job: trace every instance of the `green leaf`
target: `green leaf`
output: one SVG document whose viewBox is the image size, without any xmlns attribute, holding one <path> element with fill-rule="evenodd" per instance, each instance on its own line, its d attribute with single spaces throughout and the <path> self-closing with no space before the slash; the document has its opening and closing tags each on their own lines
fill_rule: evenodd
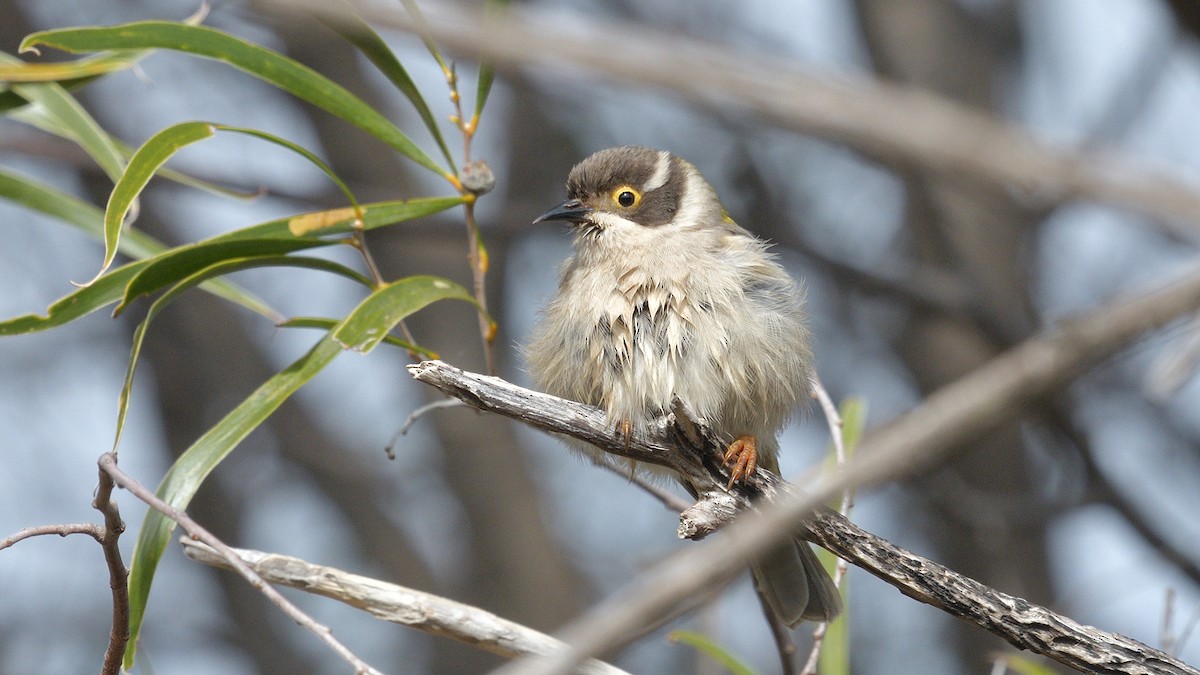
<svg viewBox="0 0 1200 675">
<path fill-rule="evenodd" d="M 103 212 L 95 206 L 58 189 L 38 182 L 28 177 L 12 173 L 0 167 L 0 197 L 30 209 L 58 219 L 92 236 L 101 237 L 103 230 Z M 119 249 L 123 254 L 139 258 L 161 253 L 166 247 L 144 233 L 133 231 L 120 241 Z"/>
<path fill-rule="evenodd" d="M 59 299 L 49 307 L 44 315 L 28 314 L 0 322 L 0 336 L 30 333 L 60 326 L 120 300 L 129 281 L 155 259 L 148 259 L 127 264 L 104 275 L 90 286 L 78 290 Z M 363 228 L 369 230 L 433 214 L 461 204 L 464 199 L 456 196 L 373 203 L 362 206 Z M 299 217 L 288 217 L 221 234 L 194 245 L 243 240 L 273 238 L 294 239 L 288 225 Z M 354 216 L 345 209 L 337 209 L 345 216 L 329 225 L 325 233 L 348 233 L 353 228 Z"/>
<path fill-rule="evenodd" d="M 683 630 L 671 631 L 667 639 L 674 642 L 681 642 L 694 648 L 711 658 L 734 675 L 756 675 L 750 667 L 734 656 L 727 650 L 706 636 L 696 632 Z"/>
<path fill-rule="evenodd" d="M 459 299 L 479 306 L 469 292 L 458 284 L 441 278 L 429 276 L 413 276 L 382 286 L 358 307 L 333 333 L 333 339 L 345 348 L 368 354 L 385 338 L 390 330 L 406 316 L 433 302 L 444 299 Z"/>
<path fill-rule="evenodd" d="M 822 675 L 849 675 L 851 671 L 851 661 L 848 598 L 849 575 L 844 575 L 840 581 L 839 591 L 846 610 L 833 621 L 828 624 L 818 663 L 818 672 Z M 849 397 L 844 400 L 839 408 L 839 415 L 842 421 L 841 429 L 847 462 L 851 459 L 861 439 L 865 426 L 867 411 L 867 402 L 860 397 Z M 828 572 L 832 575 L 835 570 L 838 560 L 833 554 L 823 549 L 818 549 L 818 556 Z M 834 462 L 832 446 L 829 453 L 829 461 Z M 840 498 L 834 501 L 840 502 Z"/>
<path fill-rule="evenodd" d="M 407 71 L 384 41 L 371 27 L 356 16 L 344 14 L 335 16 L 320 16 L 321 20 L 328 26 L 353 45 L 376 66 L 411 103 L 438 145 L 450 168 L 454 171 L 455 163 L 437 122 L 431 110 Z"/>
<path fill-rule="evenodd" d="M 495 70 L 495 64 L 493 60 L 485 57 L 480 61 L 480 70 L 478 78 L 474 113 L 472 123 L 472 131 L 476 131 L 494 80 Z M 510 4 L 508 0 L 489 0 L 485 6 L 485 16 L 490 17 L 498 15 Z"/>
<path fill-rule="evenodd" d="M 407 11 L 411 14 L 418 33 L 428 51 L 448 78 L 453 77 L 453 67 L 445 61 L 433 39 L 426 20 L 414 0 L 401 0 Z"/>
<path fill-rule="evenodd" d="M 220 124 L 213 125 L 219 130 L 248 135 L 276 144 L 302 156 L 317 167 L 330 178 L 341 191 L 356 210 L 360 208 L 356 198 L 349 188 L 334 171 L 330 166 L 313 153 L 301 146 L 276 135 L 256 129 L 232 126 Z"/>
<path fill-rule="evenodd" d="M 212 136 L 218 130 L 244 134 L 265 140 L 290 150 L 302 156 L 318 167 L 341 189 L 353 206 L 356 219 L 361 219 L 361 210 L 354 196 L 347 186 L 325 162 L 303 147 L 267 132 L 253 129 L 193 121 L 177 124 L 160 131 L 144 143 L 134 154 L 125 172 L 118 181 L 110 198 L 105 217 L 105 232 L 106 253 L 101 275 L 111 263 L 115 255 L 115 247 L 119 242 L 124 217 L 133 201 L 160 167 L 181 148 Z"/>
<path fill-rule="evenodd" d="M 100 240 L 103 236 L 103 212 L 95 206 L 66 193 L 24 177 L 0 169 L 0 196 L 27 208 L 59 219 Z M 222 279 L 204 284 L 205 290 L 269 318 L 276 316 L 276 312 L 255 295 Z M 121 237 L 118 248 L 121 253 L 136 258 L 145 258 L 164 253 L 168 248 L 151 237 L 139 231 L 131 230 Z M 25 321 L 26 328 L 39 325 L 37 321 Z M 5 324 L 0 324 L 0 335 L 6 334 Z"/>
<path fill-rule="evenodd" d="M 444 289 L 429 290 L 431 277 L 414 277 L 397 281 L 372 293 L 305 355 L 267 381 L 185 451 L 168 471 L 157 490 L 158 496 L 178 509 L 184 510 L 207 475 L 252 431 L 258 427 L 292 394 L 310 380 L 343 351 L 343 346 L 332 336 L 342 334 L 344 343 L 365 344 L 373 340 L 377 343 L 394 324 L 438 298 L 433 296 Z M 124 665 L 127 670 L 132 666 L 138 637 L 156 567 L 168 543 L 175 524 L 159 512 L 152 510 L 146 514 L 134 551 L 129 576 L 131 646 L 126 652 Z M 380 296 L 386 297 L 387 311 L 380 311 Z M 411 285 L 410 293 L 399 290 Z"/>
<path fill-rule="evenodd" d="M 1019 654 L 1003 654 L 999 659 L 1010 669 L 1021 675 L 1057 675 L 1057 671 L 1049 665 L 1044 663 L 1040 663 L 1026 656 Z"/>
<path fill-rule="evenodd" d="M 848 461 L 852 456 L 854 451 L 859 444 L 865 429 L 868 408 L 867 401 L 861 397 L 853 396 L 844 399 L 840 407 L 839 413 L 843 423 L 842 427 L 843 441 L 846 451 Z"/>
<path fill-rule="evenodd" d="M 101 270 L 90 283 L 94 283 L 110 266 L 115 258 L 124 220 L 135 200 L 158 169 L 181 148 L 212 136 L 215 132 L 215 126 L 206 122 L 185 122 L 163 129 L 148 140 L 135 152 L 123 174 L 119 178 L 109 199 L 105 214 L 104 231 L 105 253 Z"/>
<path fill-rule="evenodd" d="M 55 82 L 42 82 L 25 84 L 14 84 L 11 88 L 13 92 L 29 102 L 38 104 L 41 109 L 39 113 L 45 117 L 48 123 L 58 128 L 61 134 L 76 142 L 105 172 L 114 181 L 121 175 L 125 165 L 123 157 L 111 138 L 72 95 L 61 85 Z M 9 65 L 22 62 L 9 54 L 0 53 L 0 64 Z"/>
<path fill-rule="evenodd" d="M 294 317 L 277 325 L 281 328 L 313 328 L 325 330 L 329 330 L 337 326 L 339 321 L 331 318 L 315 317 Z M 400 339 L 388 333 L 384 338 L 383 343 L 394 346 L 410 352 L 418 354 L 427 359 L 436 359 L 441 358 L 436 352 Z"/>
<path fill-rule="evenodd" d="M 206 476 L 252 431 L 260 425 L 292 394 L 329 364 L 342 350 L 327 334 L 306 354 L 266 382 L 198 440 L 180 457 L 166 474 L 157 491 L 159 496 L 177 508 L 185 509 Z M 129 575 L 130 615 L 130 638 L 124 660 L 124 668 L 128 671 L 133 666 L 138 637 L 143 620 L 153 576 L 176 524 L 155 510 L 150 510 L 143 521 L 134 550 Z"/>
<path fill-rule="evenodd" d="M 421 166 L 450 179 L 455 178 L 439 167 L 394 124 L 380 113 L 344 88 L 308 67 L 273 51 L 212 28 L 160 21 L 145 21 L 110 27 L 83 27 L 39 32 L 26 37 L 21 46 L 22 51 L 34 45 L 44 45 L 74 52 L 120 49 L 169 49 L 220 61 L 261 79 L 346 120 L 380 139 Z"/>
<path fill-rule="evenodd" d="M 94 77 L 130 68 L 146 55 L 144 51 L 115 51 L 66 62 L 32 63 L 14 59 L 12 62 L 7 59 L 0 63 L 0 81 L 13 83 L 28 82 L 61 82 Z"/>
<path fill-rule="evenodd" d="M 818 674 L 823 675 L 851 675 L 851 657 L 850 644 L 849 609 L 846 604 L 849 576 L 841 578 L 840 591 L 845 609 L 836 619 L 828 624 L 818 660 Z M 829 569 L 836 561 L 836 557 L 821 548 L 819 556 Z"/>
<path fill-rule="evenodd" d="M 153 319 L 182 293 L 212 278 L 248 269 L 264 267 L 297 267 L 331 272 L 353 280 L 369 288 L 373 285 L 370 279 L 338 263 L 325 259 L 306 257 L 292 257 L 281 255 L 265 255 L 261 256 L 229 259 L 219 261 L 182 278 L 176 285 L 153 302 L 145 318 L 140 322 L 133 336 L 133 345 L 122 390 L 119 396 L 118 415 L 112 452 L 117 451 L 123 432 L 135 373 L 145 335 Z"/>
<path fill-rule="evenodd" d="M 332 244 L 334 242 L 310 239 L 243 239 L 190 245 L 177 248 L 160 255 L 136 273 L 126 286 L 120 301 L 112 315 L 118 316 L 133 300 L 185 279 L 199 271 L 226 260 L 263 256 L 279 255 Z"/>
</svg>

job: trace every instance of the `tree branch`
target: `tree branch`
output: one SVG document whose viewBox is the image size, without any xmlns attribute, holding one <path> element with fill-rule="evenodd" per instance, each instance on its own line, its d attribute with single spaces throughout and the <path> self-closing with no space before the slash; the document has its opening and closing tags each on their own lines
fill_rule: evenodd
<svg viewBox="0 0 1200 675">
<path fill-rule="evenodd" d="M 1161 672 L 1200 675 L 1199 671 L 1131 638 L 1086 626 L 1042 607 L 1000 592 L 874 536 L 832 511 L 822 510 L 806 520 L 804 535 L 844 559 L 870 572 L 916 600 L 933 605 L 1008 640 L 1012 645 L 1048 656 L 1080 671 L 1104 673 Z M 760 499 L 774 502 L 788 495 L 787 485 L 767 472 L 756 470 L 746 491 L 724 491 L 727 478 L 717 459 L 725 446 L 702 427 L 698 436 L 685 431 L 680 407 L 644 434 L 634 434 L 626 447 L 623 434 L 615 431 L 599 409 L 525 389 L 500 379 L 462 371 L 438 360 L 408 366 L 415 378 L 480 409 L 508 416 L 549 432 L 565 434 L 597 444 L 608 453 L 683 470 L 701 498 L 681 520 L 679 536 L 698 539 L 723 526 Z M 555 661 L 564 668 L 535 672 L 567 672 L 571 666 Z M 734 543 L 726 542 L 722 548 L 738 548 Z M 1154 665 L 1150 670 L 1138 670 L 1146 664 Z"/>
<path fill-rule="evenodd" d="M 112 482 L 127 490 L 139 499 L 177 523 L 192 537 L 207 544 L 220 553 L 225 560 L 254 587 L 264 594 L 268 599 L 298 624 L 312 632 L 344 660 L 353 666 L 357 675 L 382 675 L 379 671 L 369 665 L 352 652 L 334 637 L 330 629 L 314 620 L 285 598 L 244 563 L 229 547 L 183 512 L 167 503 L 119 468 L 115 454 L 105 453 L 99 459 L 100 471 L 111 477 Z"/>
<path fill-rule="evenodd" d="M 561 642 L 545 634 L 478 608 L 424 592 L 350 573 L 336 568 L 318 565 L 290 556 L 236 548 L 231 550 L 249 567 L 266 581 L 334 599 L 367 612 L 378 618 L 436 635 L 448 637 L 507 658 L 530 654 L 547 654 L 563 647 Z M 210 547 L 182 536 L 180 542 L 187 557 L 207 565 L 232 569 L 230 562 Z M 588 660 L 579 670 L 586 675 L 621 675 L 626 672 L 600 661 Z"/>
<path fill-rule="evenodd" d="M 109 580 L 112 597 L 112 620 L 109 639 L 102 662 L 101 675 L 117 675 L 120 671 L 122 658 L 129 639 L 129 601 L 127 583 L 128 572 L 124 564 L 119 545 L 120 535 L 126 530 L 116 503 L 110 498 L 114 485 L 112 479 L 101 470 L 98 489 L 91 505 L 103 514 L 104 525 L 90 523 L 56 524 L 24 528 L 15 534 L 0 541 L 0 551 L 22 540 L 37 536 L 56 535 L 63 537 L 73 534 L 86 534 L 101 545 L 109 573 Z"/>
<path fill-rule="evenodd" d="M 116 501 L 111 497 L 114 486 L 113 480 L 102 468 L 99 472 L 99 483 L 92 506 L 103 514 L 104 519 L 103 536 L 100 541 L 109 571 L 110 588 L 112 596 L 112 621 L 108 646 L 105 652 L 101 671 L 103 675 L 115 675 L 120 672 L 121 664 L 130 635 L 129 616 L 128 571 L 124 564 L 119 546 L 119 537 L 125 530 L 125 524 L 120 515 Z"/>
<path fill-rule="evenodd" d="M 699 501 L 681 517 L 680 535 L 699 540 L 759 501 L 763 508 L 727 528 L 719 545 L 701 545 L 680 552 L 647 572 L 559 634 L 574 649 L 547 662 L 512 664 L 510 672 L 565 672 L 585 657 L 623 643 L 638 622 L 657 622 L 700 589 L 720 583 L 807 520 L 810 535 L 842 557 L 881 576 L 915 598 L 934 603 L 1015 643 L 1081 670 L 1114 673 L 1140 672 L 1138 662 L 1151 661 L 1160 664 L 1159 672 L 1200 673 L 1158 651 L 1124 637 L 1104 633 L 997 592 L 893 547 L 878 556 L 834 540 L 876 544 L 866 534 L 840 528 L 853 527 L 823 514 L 814 519 L 813 512 L 848 486 L 869 485 L 918 472 L 950 451 L 1014 415 L 1026 405 L 1058 389 L 1140 336 L 1200 307 L 1200 271 L 1179 281 L 1064 322 L 1008 351 L 971 374 L 931 395 L 923 404 L 868 437 L 846 471 L 821 481 L 807 496 L 789 491 L 783 482 L 760 470 L 751 476 L 746 487 L 725 491 L 726 476 L 718 458 L 720 444 L 702 424 L 691 424 L 680 401 L 673 411 L 627 441 L 605 421 L 601 410 L 520 388 L 495 378 L 466 373 L 438 361 L 409 366 L 414 377 L 483 410 L 497 412 L 539 428 L 585 440 L 614 455 L 671 467 Z M 934 587 L 910 586 L 914 570 L 931 572 L 919 581 Z M 1027 619 L 1034 624 L 1019 632 L 1009 629 Z M 1053 639 L 1040 639 L 1040 630 L 1057 636 Z M 896 556 L 896 567 L 890 566 L 888 555 Z M 1135 652 L 1142 661 L 1129 661 Z"/>
</svg>

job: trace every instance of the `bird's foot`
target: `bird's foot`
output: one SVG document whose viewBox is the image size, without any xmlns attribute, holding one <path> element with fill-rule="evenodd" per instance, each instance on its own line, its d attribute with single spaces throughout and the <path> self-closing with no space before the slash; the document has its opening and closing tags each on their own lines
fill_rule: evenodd
<svg viewBox="0 0 1200 675">
<path fill-rule="evenodd" d="M 629 448 L 631 440 L 632 428 L 632 422 L 628 419 L 621 419 L 616 424 L 616 432 L 621 435 L 623 439 L 625 447 Z"/>
<path fill-rule="evenodd" d="M 743 435 L 734 440 L 729 446 L 723 458 L 725 466 L 729 468 L 730 474 L 728 489 L 732 489 L 733 485 L 740 480 L 744 480 L 754 473 L 757 466 L 757 453 L 756 440 L 754 436 Z"/>
</svg>

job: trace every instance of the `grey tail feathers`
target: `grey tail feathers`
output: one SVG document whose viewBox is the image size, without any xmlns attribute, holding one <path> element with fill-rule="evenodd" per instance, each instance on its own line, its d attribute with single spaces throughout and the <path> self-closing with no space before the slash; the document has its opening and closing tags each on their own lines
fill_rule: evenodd
<svg viewBox="0 0 1200 675">
<path fill-rule="evenodd" d="M 752 565 L 752 571 L 755 582 L 773 611 L 784 623 L 793 628 L 803 621 L 830 621 L 842 611 L 842 604 L 839 592 L 824 569 L 812 548 L 803 540 L 794 538 L 769 551 Z"/>
</svg>

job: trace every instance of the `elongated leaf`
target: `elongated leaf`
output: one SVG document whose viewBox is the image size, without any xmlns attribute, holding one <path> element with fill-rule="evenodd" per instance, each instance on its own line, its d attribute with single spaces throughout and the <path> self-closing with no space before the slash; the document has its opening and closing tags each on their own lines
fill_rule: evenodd
<svg viewBox="0 0 1200 675">
<path fill-rule="evenodd" d="M 177 248 L 158 256 L 149 264 L 137 272 L 126 286 L 120 302 L 114 310 L 114 316 L 119 315 L 133 300 L 185 279 L 200 271 L 227 260 L 261 256 L 282 255 L 301 250 L 327 245 L 332 242 L 309 239 L 269 239 L 246 239 L 185 246 Z"/>
<path fill-rule="evenodd" d="M 270 133 L 258 129 L 239 127 L 219 124 L 215 127 L 219 130 L 248 135 L 267 141 L 285 148 L 303 157 L 318 168 L 330 178 L 346 197 L 356 211 L 360 209 L 358 202 L 351 190 L 329 165 L 313 153 L 302 146 Z"/>
<path fill-rule="evenodd" d="M 17 60 L 0 62 L 0 81 L 11 82 L 60 82 L 94 77 L 130 68 L 146 54 L 141 51 L 115 51 L 66 62 L 33 63 Z"/>
<path fill-rule="evenodd" d="M 337 319 L 318 317 L 294 317 L 277 325 L 281 328 L 313 328 L 327 331 L 336 327 L 339 323 Z M 435 352 L 415 344 L 407 342 L 389 334 L 384 337 L 383 343 L 397 347 L 422 356 L 428 359 L 437 359 L 441 357 Z"/>
<path fill-rule="evenodd" d="M 26 37 L 21 46 L 23 50 L 35 45 L 44 45 L 74 52 L 120 49 L 170 49 L 221 61 L 261 79 L 346 120 L 380 139 L 421 166 L 449 179 L 453 177 L 438 166 L 397 127 L 384 116 L 344 88 L 308 67 L 273 51 L 212 28 L 159 21 L 145 21 L 104 28 L 88 27 L 39 32 Z"/>
<path fill-rule="evenodd" d="M 325 336 L 306 354 L 266 382 L 185 451 L 168 471 L 157 490 L 158 496 L 176 508 L 185 509 L 205 478 L 248 434 L 259 426 L 292 394 L 330 363 L 344 348 L 332 336 L 340 333 L 345 344 L 365 344 L 386 333 L 397 322 L 433 301 L 420 289 L 430 286 L 428 276 L 400 280 L 375 292 L 362 302 L 332 331 Z M 124 665 L 126 669 L 132 668 L 139 631 L 143 621 L 150 588 L 156 568 L 176 524 L 152 509 L 146 515 L 134 550 L 129 579 L 131 645 L 126 652 Z M 376 297 L 387 296 L 388 311 L 380 311 Z M 411 294 L 400 291 L 406 284 L 415 287 Z"/>
<path fill-rule="evenodd" d="M 844 611 L 833 621 L 828 624 L 818 660 L 818 672 L 822 675 L 851 675 L 850 618 L 850 611 L 846 601 L 849 583 L 849 576 L 843 576 L 839 590 L 843 599 Z M 818 552 L 828 568 L 837 560 L 833 555 L 822 549 Z"/>
<path fill-rule="evenodd" d="M 1045 663 L 1041 663 L 1022 654 L 1003 654 L 997 658 L 1007 666 L 1007 668 L 1020 675 L 1058 675 L 1058 670 Z"/>
<path fill-rule="evenodd" d="M 154 259 L 148 259 L 127 264 L 106 274 L 89 287 L 82 288 L 58 300 L 49 307 L 45 314 L 27 314 L 0 322 L 0 336 L 35 332 L 60 326 L 120 300 L 129 281 Z M 394 224 L 437 213 L 462 203 L 462 197 L 442 197 L 373 203 L 363 206 L 363 226 L 367 230 Z M 201 242 L 196 245 L 251 239 L 279 238 L 290 239 L 295 237 L 289 230 L 289 225 L 296 217 L 275 220 L 221 234 Z M 349 232 L 353 226 L 353 214 L 348 214 L 340 220 L 332 224 L 322 233 L 341 234 Z"/>
<path fill-rule="evenodd" d="M 0 196 L 25 207 L 59 219 L 98 239 L 103 239 L 103 212 L 98 208 L 73 196 L 25 177 L 10 173 L 0 169 Z M 275 318 L 276 312 L 254 294 L 224 280 L 214 280 L 203 285 L 205 290 L 269 318 Z M 164 253 L 168 248 L 147 234 L 132 229 L 121 238 L 118 248 L 120 252 L 134 258 L 144 258 Z M 0 336 L 6 333 L 0 324 Z"/>
<path fill-rule="evenodd" d="M 455 163 L 437 122 L 431 110 L 407 71 L 384 41 L 371 27 L 356 16 L 346 15 L 320 17 L 324 23 L 352 44 L 377 67 L 411 103 L 438 145 L 450 168 L 454 171 Z"/>
<path fill-rule="evenodd" d="M 444 299 L 458 299 L 478 305 L 469 292 L 461 286 L 445 279 L 429 276 L 414 276 L 383 286 L 357 307 L 354 313 L 333 331 L 333 339 L 345 348 L 364 353 L 370 352 L 385 338 L 390 330 L 406 316 L 436 301 Z"/>
<path fill-rule="evenodd" d="M 119 243 L 124 217 L 133 201 L 152 177 L 171 156 L 187 145 L 210 137 L 218 130 L 248 135 L 268 141 L 297 153 L 318 167 L 341 189 L 353 206 L 355 218 L 361 218 L 361 210 L 353 194 L 346 185 L 326 163 L 306 149 L 285 139 L 260 130 L 216 124 L 207 122 L 192 121 L 177 124 L 160 131 L 144 143 L 132 156 L 128 168 L 118 181 L 111 196 L 105 215 L 105 232 L 106 255 L 101 274 L 110 265 L 115 254 L 114 247 Z"/>
<path fill-rule="evenodd" d="M 92 236 L 101 237 L 103 230 L 103 211 L 91 204 L 62 191 L 29 178 L 0 168 L 0 197 L 30 209 L 56 218 Z M 166 247 L 143 232 L 130 232 L 120 243 L 120 252 L 138 259 L 162 252 Z"/>
<path fill-rule="evenodd" d="M 122 437 L 136 369 L 145 335 L 152 321 L 158 314 L 183 293 L 210 279 L 243 270 L 265 267 L 297 267 L 332 272 L 357 282 L 368 288 L 372 286 L 371 280 L 339 263 L 319 258 L 269 255 L 263 256 L 222 260 L 182 278 L 175 286 L 154 301 L 133 335 L 133 344 L 122 390 L 119 396 L 118 416 L 112 451 L 116 452 Z"/>
<path fill-rule="evenodd" d="M 844 575 L 841 580 L 839 591 L 846 610 L 828 625 L 819 658 L 818 671 L 821 675 L 849 675 L 851 671 L 850 622 L 850 613 L 847 601 L 850 575 Z M 842 438 L 848 461 L 852 458 L 865 428 L 867 408 L 866 401 L 859 397 L 848 397 L 839 407 L 839 415 L 842 420 Z M 818 549 L 818 556 L 826 569 L 832 574 L 837 564 L 837 557 L 823 549 Z M 831 462 L 833 453 L 831 448 L 830 454 Z"/>
<path fill-rule="evenodd" d="M 495 64 L 493 60 L 485 57 L 480 61 L 480 70 L 478 78 L 474 113 L 472 121 L 472 133 L 476 130 L 491 89 L 494 80 L 495 70 Z M 500 14 L 509 4 L 509 0 L 489 0 L 485 6 L 485 14 L 490 17 Z"/>
<path fill-rule="evenodd" d="M 755 675 L 754 671 L 725 648 L 718 644 L 710 638 L 697 632 L 682 630 L 675 630 L 668 635 L 668 639 L 674 642 L 681 642 L 694 648 L 711 658 L 734 675 Z"/>
<path fill-rule="evenodd" d="M 326 335 L 307 353 L 261 386 L 236 408 L 192 445 L 175 463 L 165 476 L 158 489 L 158 495 L 179 509 L 185 508 L 204 479 L 237 444 L 256 428 L 292 394 L 330 363 L 343 350 Z M 176 524 L 155 510 L 150 510 L 143 521 L 134 550 L 129 577 L 130 615 L 129 625 L 131 636 L 124 659 L 124 669 L 132 669 L 138 639 L 155 570 Z"/>
<path fill-rule="evenodd" d="M 245 192 L 210 182 L 161 166 L 156 175 L 180 184 L 223 196 L 239 199 L 251 199 L 262 195 L 260 190 Z M 75 142 L 75 137 L 43 111 L 35 106 L 29 106 L 24 109 L 10 113 L 10 117 L 46 132 Z M 134 155 L 135 149 L 110 135 L 109 137 L 123 159 L 122 164 Z M 4 109 L 0 107 L 0 113 Z"/>
<path fill-rule="evenodd" d="M 105 172 L 114 182 L 124 170 L 124 159 L 110 137 L 72 95 L 56 81 L 24 84 L 12 84 L 12 92 L 30 102 L 39 104 L 48 120 L 79 145 Z M 0 65 L 21 64 L 20 60 L 10 55 L 0 52 Z"/>
<path fill-rule="evenodd" d="M 157 133 L 143 144 L 132 157 L 127 168 L 117 181 L 106 208 L 104 230 L 105 253 L 101 269 L 92 283 L 107 271 L 115 257 L 124 219 L 135 200 L 158 169 L 181 148 L 212 136 L 215 132 L 213 125 L 205 122 L 184 122 L 167 128 Z"/>
<path fill-rule="evenodd" d="M 416 27 L 419 36 L 428 50 L 445 74 L 449 77 L 453 74 L 453 67 L 445 61 L 433 38 L 427 22 L 414 0 L 400 0 L 411 15 Z"/>
</svg>

